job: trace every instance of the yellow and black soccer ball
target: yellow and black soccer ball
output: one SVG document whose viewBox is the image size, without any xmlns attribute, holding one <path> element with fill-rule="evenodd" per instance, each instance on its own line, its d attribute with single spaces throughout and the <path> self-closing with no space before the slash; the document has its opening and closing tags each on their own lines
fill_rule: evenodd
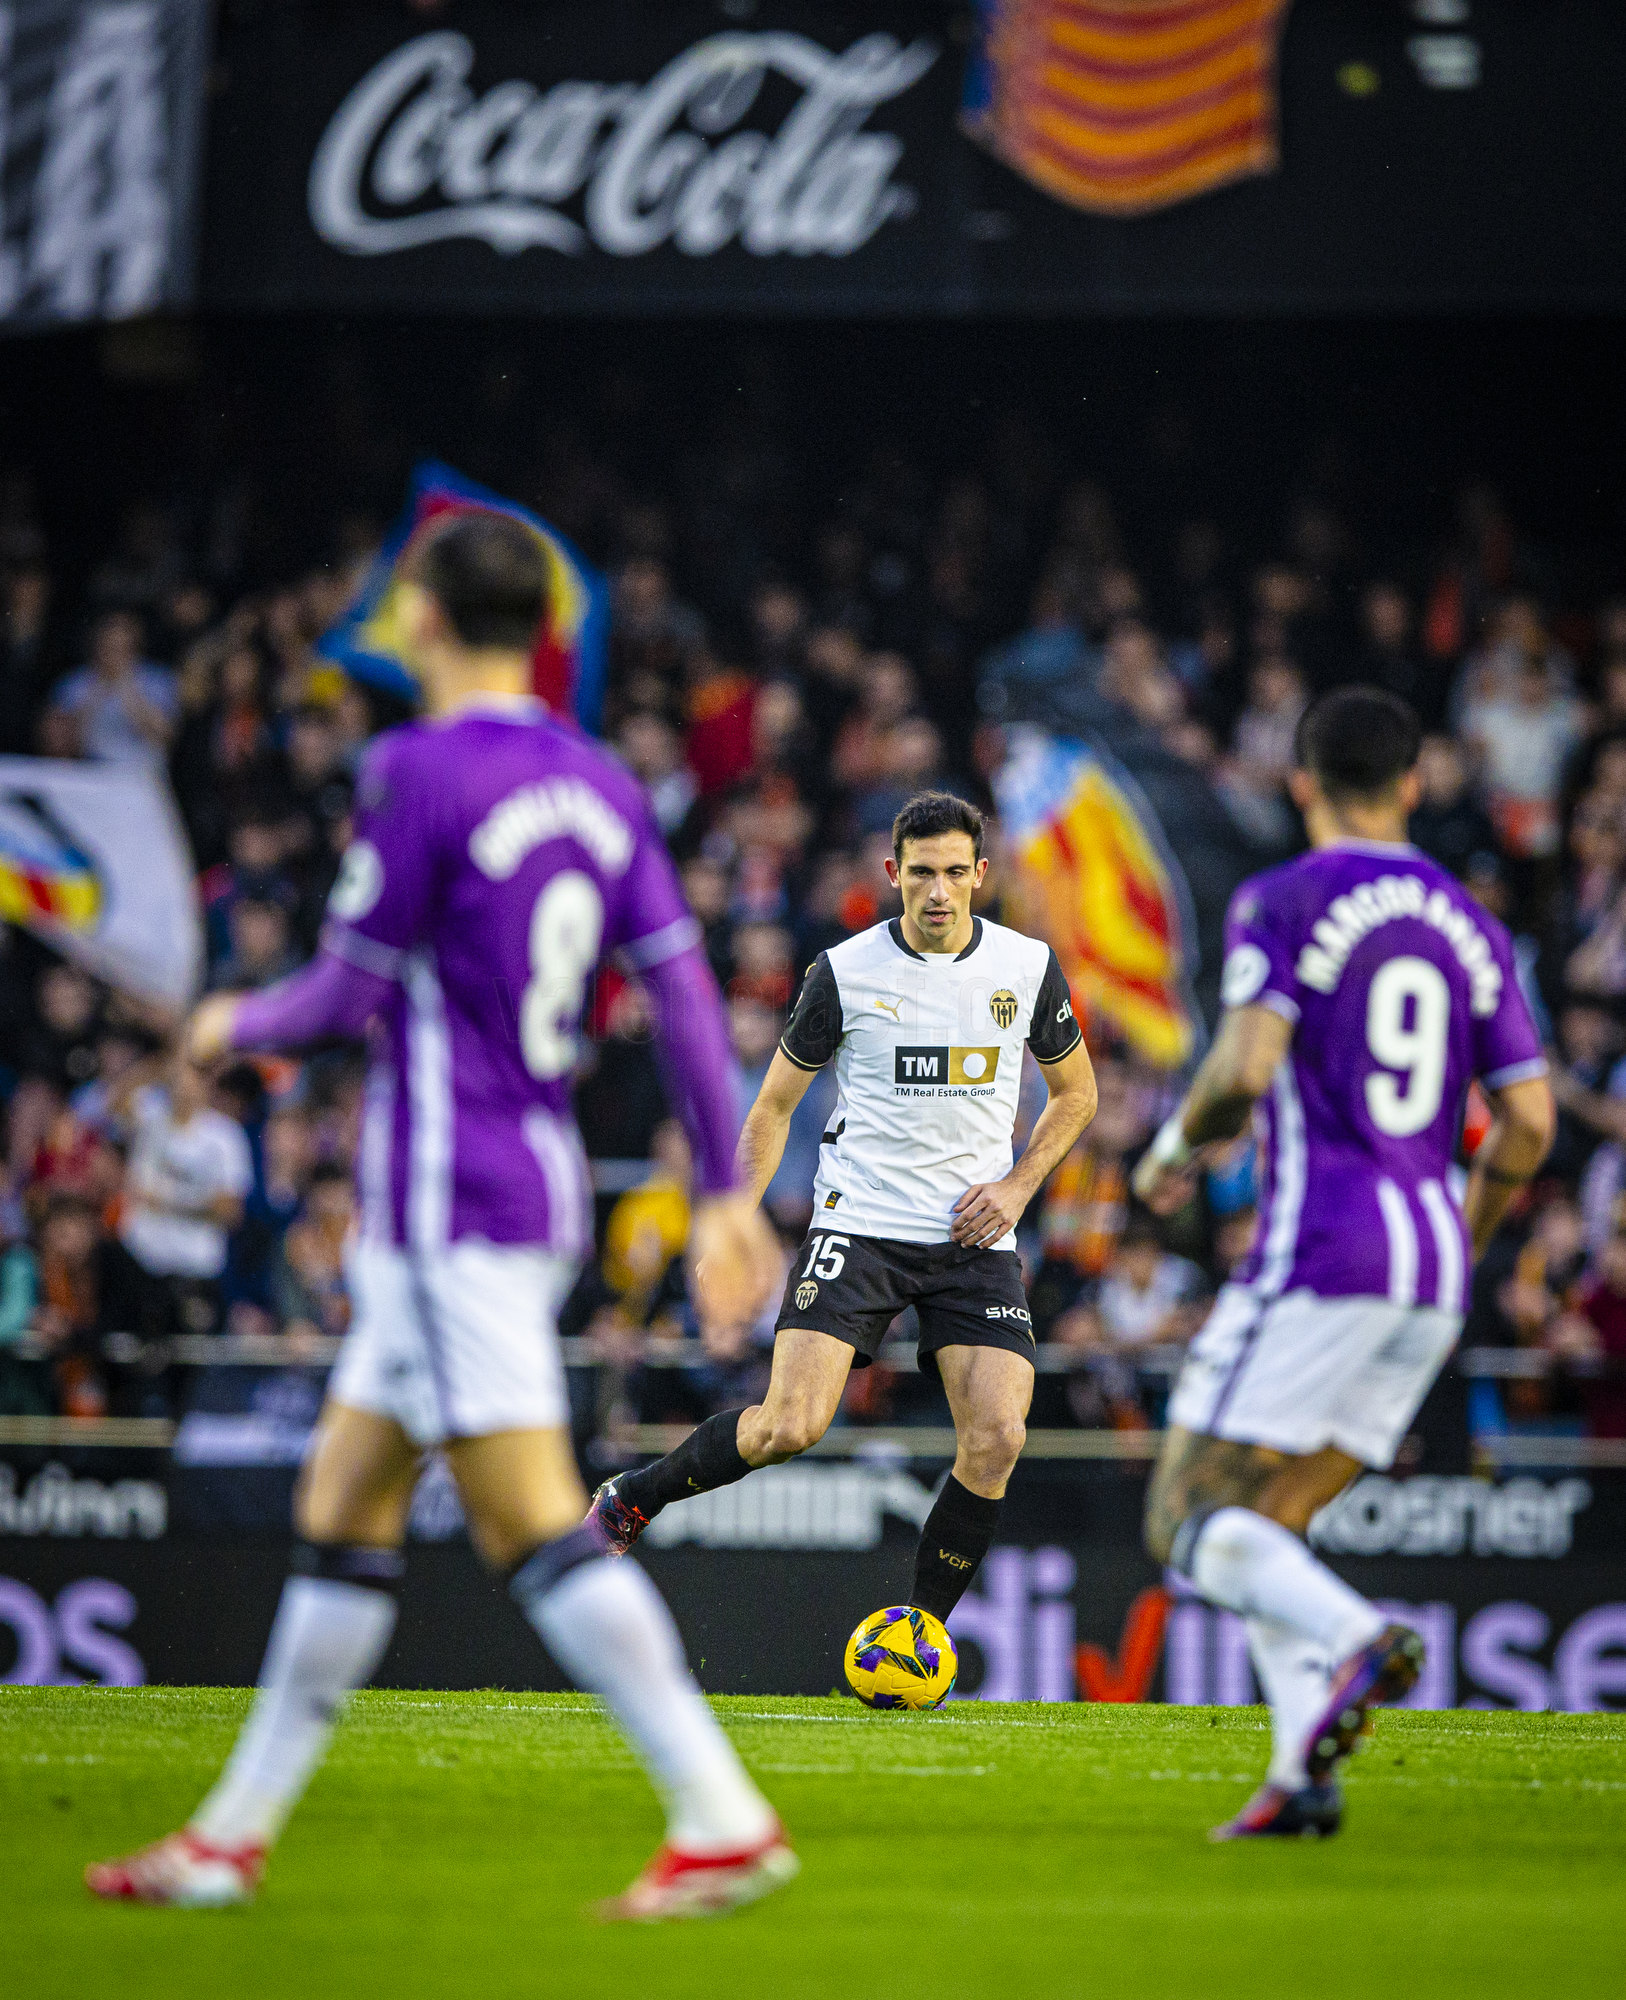
<svg viewBox="0 0 1626 2000">
<path fill-rule="evenodd" d="M 847 1681 L 859 1700 L 876 1709 L 935 1709 L 948 1698 L 955 1684 L 958 1655 L 943 1623 L 931 1613 L 906 1605 L 877 1610 L 862 1621 L 848 1641 L 844 1663 Z"/>
</svg>

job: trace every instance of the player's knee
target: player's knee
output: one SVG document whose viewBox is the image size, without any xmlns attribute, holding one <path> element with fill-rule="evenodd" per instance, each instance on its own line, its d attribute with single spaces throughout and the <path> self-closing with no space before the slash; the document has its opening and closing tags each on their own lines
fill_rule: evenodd
<svg viewBox="0 0 1626 2000">
<path fill-rule="evenodd" d="M 1018 1414 L 1001 1414 L 984 1419 L 974 1425 L 965 1441 L 966 1457 L 985 1475 L 997 1479 L 1007 1476 L 1020 1456 L 1026 1441 L 1026 1424 Z"/>
<path fill-rule="evenodd" d="M 822 1412 L 803 1408 L 775 1412 L 769 1421 L 764 1446 L 769 1462 L 780 1462 L 805 1452 L 823 1436 L 828 1427 L 829 1417 Z"/>
</svg>

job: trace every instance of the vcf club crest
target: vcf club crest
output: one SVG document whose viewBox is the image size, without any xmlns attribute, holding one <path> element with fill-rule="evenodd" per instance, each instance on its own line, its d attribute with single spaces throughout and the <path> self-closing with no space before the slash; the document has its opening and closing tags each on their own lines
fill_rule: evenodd
<svg viewBox="0 0 1626 2000">
<path fill-rule="evenodd" d="M 989 1004 L 991 1013 L 997 1025 L 1002 1029 L 1008 1029 L 1015 1019 L 1018 1007 L 1017 996 L 1008 989 L 1002 989 L 991 996 Z"/>
<path fill-rule="evenodd" d="M 805 1311 L 812 1305 L 817 1297 L 819 1288 L 817 1282 L 810 1279 L 804 1281 L 798 1286 L 794 1296 L 797 1308 Z"/>
</svg>

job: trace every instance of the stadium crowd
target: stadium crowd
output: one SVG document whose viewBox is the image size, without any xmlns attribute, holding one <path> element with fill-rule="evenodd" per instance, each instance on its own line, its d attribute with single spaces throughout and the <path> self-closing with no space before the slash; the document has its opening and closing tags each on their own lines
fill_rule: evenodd
<svg viewBox="0 0 1626 2000">
<path fill-rule="evenodd" d="M 541 504 L 607 564 L 615 592 L 606 733 L 646 786 L 724 991 L 746 1097 L 763 1076 L 801 972 L 820 949 L 890 912 L 882 861 L 898 806 L 928 781 L 962 789 L 986 805 L 1010 714 L 1080 713 L 1113 744 L 1155 748 L 1222 818 L 1243 873 L 1289 855 L 1302 835 L 1284 786 L 1298 714 L 1323 688 L 1375 681 L 1414 702 L 1428 729 L 1415 838 L 1515 929 L 1523 973 L 1552 1046 L 1563 1121 L 1553 1158 L 1477 1278 L 1468 1342 L 1539 1350 L 1554 1366 L 1474 1391 L 1473 1423 L 1625 1431 L 1626 1257 L 1626 601 L 1544 603 L 1542 565 L 1491 492 L 1467 491 L 1445 544 L 1378 564 L 1334 501 L 1299 497 L 1270 546 L 1247 552 L 1207 516 L 1179 523 L 1171 552 L 1138 548 L 1101 485 L 1029 475 L 1008 448 L 941 479 L 897 454 L 859 464 L 795 565 L 765 553 L 758 527 L 779 505 L 771 464 L 722 447 L 679 466 L 670 494 L 652 497 L 586 456 L 556 474 Z M 173 1022 L 101 985 L 9 926 L 0 955 L 0 1413 L 174 1414 L 189 1392 L 170 1345 L 178 1335 L 275 1334 L 294 1363 L 346 1324 L 343 1261 L 361 1076 L 353 1049 L 197 1075 L 172 1052 Z M 15 469 L 0 482 L 0 752 L 145 763 L 166 775 L 193 845 L 213 988 L 263 987 L 309 954 L 348 830 L 353 772 L 370 734 L 397 716 L 315 657 L 312 645 L 351 591 L 377 523 L 347 520 L 328 563 L 274 584 L 235 568 L 223 522 L 189 533 L 180 510 L 144 503 L 68 600 L 25 474 Z M 1022 1239 L 1039 1339 L 1075 1353 L 1076 1367 L 1041 1377 L 1033 1422 L 1138 1427 L 1159 1420 L 1164 1376 L 1147 1362 L 1185 1341 L 1251 1232 L 1252 1162 L 1245 1143 L 1210 1174 L 1199 1205 L 1162 1225 L 1132 1207 L 1127 1174 L 1170 1101 L 1170 1086 L 1095 1022 L 1101 1111 L 1027 1219 Z M 570 1301 L 564 1331 L 592 1340 L 600 1365 L 574 1375 L 582 1429 L 695 1418 L 748 1399 L 766 1378 L 771 1323 L 700 1334 L 684 1296 L 687 1148 L 661 1097 L 642 989 L 608 969 L 592 995 L 577 1101 L 599 1192 L 599 1254 Z M 789 1245 L 805 1228 L 816 1149 L 834 1087 L 826 1075 L 805 1100 L 768 1201 Z M 854 1423 L 932 1419 L 937 1391 L 923 1377 L 881 1366 L 853 1378 L 845 1414 Z M 999 913 L 998 834 L 985 907 Z"/>
</svg>

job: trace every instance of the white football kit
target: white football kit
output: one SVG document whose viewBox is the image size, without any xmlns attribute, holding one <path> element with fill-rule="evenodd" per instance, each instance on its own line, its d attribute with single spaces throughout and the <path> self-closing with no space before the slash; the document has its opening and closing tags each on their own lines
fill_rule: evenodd
<svg viewBox="0 0 1626 2000">
<path fill-rule="evenodd" d="M 834 1059 L 839 1096 L 824 1137 L 815 1187 L 815 1222 L 851 1235 L 930 1245 L 950 1240 L 955 1203 L 971 1184 L 1001 1180 L 1010 1172 L 1024 1045 L 1043 1063 L 1065 1057 L 1081 1040 L 1065 978 L 1050 946 L 1004 926 L 974 918 L 972 940 L 958 955 L 917 953 L 905 941 L 899 919 L 877 925 L 822 954 L 810 970 L 780 1045 L 791 1061 L 808 1070 Z M 993 1247 L 1009 1251 L 1016 1241 L 1011 1231 Z"/>
</svg>

